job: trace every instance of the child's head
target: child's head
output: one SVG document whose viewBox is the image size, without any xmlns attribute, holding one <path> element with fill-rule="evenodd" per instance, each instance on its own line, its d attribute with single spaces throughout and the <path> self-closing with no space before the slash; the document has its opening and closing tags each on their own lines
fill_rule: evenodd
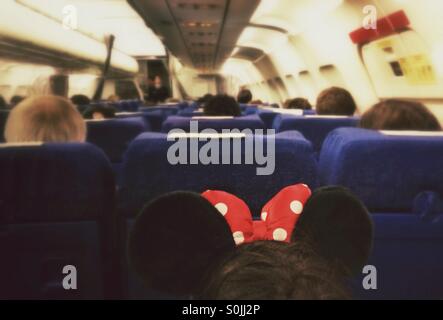
<svg viewBox="0 0 443 320">
<path fill-rule="evenodd" d="M 333 267 L 302 243 L 290 244 L 272 241 L 260 241 L 242 245 L 212 274 L 205 292 L 205 298 L 223 300 L 319 300 L 348 299 L 349 296 L 341 278 L 338 277 Z"/>
<path fill-rule="evenodd" d="M 239 214 L 242 221 L 251 215 L 247 206 L 236 206 L 234 202 L 229 202 L 228 213 L 224 210 L 219 211 L 218 198 L 209 197 L 207 192 L 202 195 L 188 192 L 177 192 L 164 195 L 154 200 L 145 207 L 137 218 L 129 237 L 128 252 L 131 265 L 149 290 L 177 298 L 198 297 L 208 299 L 345 299 L 349 297 L 343 282 L 360 271 L 368 258 L 372 244 L 372 224 L 367 211 L 363 204 L 348 191 L 340 187 L 319 188 L 309 198 L 310 192 L 299 199 L 304 206 L 291 238 L 292 243 L 271 241 L 257 241 L 236 246 L 234 239 L 238 225 L 227 214 Z M 287 198 L 301 194 L 287 187 L 279 193 L 289 197 L 274 197 L 269 203 L 274 203 L 277 212 L 280 205 L 287 207 Z M 287 220 L 287 216 L 272 212 L 272 207 L 265 222 L 273 224 L 280 223 L 279 219 Z M 242 215 L 241 209 L 249 214 Z M 305 196 L 310 200 L 305 202 Z"/>
</svg>

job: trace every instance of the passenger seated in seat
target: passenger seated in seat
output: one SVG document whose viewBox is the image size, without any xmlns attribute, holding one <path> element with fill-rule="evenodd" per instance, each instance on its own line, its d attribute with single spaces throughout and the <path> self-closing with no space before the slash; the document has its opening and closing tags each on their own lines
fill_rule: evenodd
<svg viewBox="0 0 443 320">
<path fill-rule="evenodd" d="M 114 107 L 105 105 L 95 105 L 87 108 L 83 113 L 83 117 L 86 119 L 101 120 L 106 119 L 110 119 L 115 118 L 116 110 Z"/>
<path fill-rule="evenodd" d="M 258 99 L 259 100 L 255 100 L 251 101 L 251 103 L 249 104 L 254 105 L 258 105 L 260 106 L 264 104 L 262 100 Z"/>
<path fill-rule="evenodd" d="M 348 116 L 353 116 L 357 109 L 355 101 L 350 92 L 342 88 L 336 87 L 332 87 L 325 90 L 320 93 L 317 99 L 316 110 L 318 115 L 327 115 Z"/>
<path fill-rule="evenodd" d="M 3 96 L 0 95 L 0 110 L 3 109 L 7 109 L 7 105 L 5 99 L 4 100 Z"/>
<path fill-rule="evenodd" d="M 232 116 L 234 117 L 241 116 L 241 110 L 238 104 L 233 97 L 226 95 L 218 95 L 209 100 L 209 101 L 204 107 L 204 114 L 208 116 Z"/>
<path fill-rule="evenodd" d="M 86 135 L 86 127 L 81 115 L 70 101 L 62 97 L 50 96 L 39 96 L 24 100 L 13 109 L 10 114 L 7 121 L 5 131 L 5 138 L 8 143 L 37 142 L 84 142 Z"/>
<path fill-rule="evenodd" d="M 71 101 L 74 105 L 79 106 L 86 106 L 90 104 L 91 102 L 91 101 L 87 96 L 82 94 L 78 94 L 71 97 Z"/>
<path fill-rule="evenodd" d="M 220 300 L 326 300 L 349 299 L 349 295 L 342 279 L 336 274 L 334 269 L 323 259 L 302 243 L 292 244 L 273 241 L 260 241 L 240 246 L 212 275 L 209 279 L 208 287 L 204 293 L 204 298 Z"/>
<path fill-rule="evenodd" d="M 198 104 L 200 108 L 204 108 L 204 106 L 215 96 L 211 94 L 207 94 L 197 100 L 197 104 Z"/>
<path fill-rule="evenodd" d="M 294 98 L 296 99 L 292 99 L 286 102 L 284 107 L 287 109 L 295 109 L 308 110 L 312 110 L 312 106 L 308 100 L 304 98 Z"/>
<path fill-rule="evenodd" d="M 360 127 L 368 129 L 381 130 L 405 130 L 428 131 L 441 131 L 441 125 L 435 116 L 421 103 L 411 101 L 390 99 L 376 104 L 363 115 L 360 123 Z"/>
<path fill-rule="evenodd" d="M 242 89 L 238 94 L 237 98 L 237 102 L 240 104 L 248 104 L 252 101 L 253 97 L 251 91 L 247 89 Z"/>
<path fill-rule="evenodd" d="M 110 95 L 107 100 L 107 101 L 111 103 L 118 102 L 122 99 L 117 95 L 113 94 L 114 95 Z"/>
</svg>

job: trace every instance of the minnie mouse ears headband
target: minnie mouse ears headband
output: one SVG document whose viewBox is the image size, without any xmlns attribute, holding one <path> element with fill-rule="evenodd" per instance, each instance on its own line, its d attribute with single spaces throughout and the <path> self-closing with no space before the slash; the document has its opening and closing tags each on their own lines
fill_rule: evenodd
<svg viewBox="0 0 443 320">
<path fill-rule="evenodd" d="M 168 294 L 174 297 L 182 297 L 197 294 L 202 290 L 204 277 L 226 257 L 234 252 L 237 244 L 261 240 L 295 241 L 309 239 L 315 251 L 327 259 L 339 261 L 349 270 L 355 271 L 365 264 L 370 251 L 372 238 L 372 225 L 367 211 L 361 202 L 345 189 L 338 187 L 318 189 L 312 196 L 307 185 L 295 185 L 283 189 L 263 207 L 260 221 L 253 222 L 248 206 L 240 199 L 228 193 L 220 191 L 207 191 L 202 195 L 186 192 L 177 192 L 165 195 L 154 200 L 145 207 L 137 218 L 129 238 L 128 251 L 131 265 L 151 290 Z"/>
<path fill-rule="evenodd" d="M 175 192 L 159 197 L 148 204 L 138 216 L 129 237 L 128 248 L 128 253 L 131 266 L 142 279 L 150 290 L 169 295 L 174 298 L 186 297 L 197 293 L 202 285 L 202 280 L 207 271 L 223 257 L 234 251 L 235 245 L 230 229 L 222 215 L 206 200 L 198 194 L 187 192 Z"/>
<path fill-rule="evenodd" d="M 303 213 L 297 223 L 297 227 L 292 236 L 292 241 L 308 241 L 315 251 L 328 260 L 336 263 L 342 266 L 346 272 L 352 275 L 360 274 L 363 267 L 367 262 L 372 249 L 373 229 L 372 221 L 369 212 L 362 202 L 347 189 L 339 186 L 331 186 L 317 189 L 312 195 L 305 207 Z"/>
</svg>

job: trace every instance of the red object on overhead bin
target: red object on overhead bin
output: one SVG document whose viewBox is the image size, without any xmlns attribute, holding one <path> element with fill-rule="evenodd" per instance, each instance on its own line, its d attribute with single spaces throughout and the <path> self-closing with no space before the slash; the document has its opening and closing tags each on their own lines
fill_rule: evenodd
<svg viewBox="0 0 443 320">
<path fill-rule="evenodd" d="M 349 34 L 351 39 L 355 44 L 359 44 L 368 43 L 377 39 L 391 35 L 405 29 L 410 25 L 410 21 L 403 10 L 401 10 L 378 20 L 377 21 L 377 29 L 369 29 L 361 28 L 354 31 Z"/>
</svg>

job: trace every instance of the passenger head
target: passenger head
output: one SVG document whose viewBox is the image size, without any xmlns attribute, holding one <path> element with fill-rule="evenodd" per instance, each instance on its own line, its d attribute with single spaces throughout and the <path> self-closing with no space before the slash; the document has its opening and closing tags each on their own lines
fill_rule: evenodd
<svg viewBox="0 0 443 320">
<path fill-rule="evenodd" d="M 378 130 L 406 130 L 429 131 L 441 131 L 441 125 L 435 116 L 421 103 L 403 100 L 390 99 L 379 103 L 375 105 L 365 113 L 362 117 L 360 124 L 362 128 Z"/>
<path fill-rule="evenodd" d="M 371 219 L 368 211 L 361 201 L 357 198 L 349 191 L 342 187 L 324 187 L 316 190 L 306 204 L 292 235 L 292 240 L 294 243 L 301 242 L 307 243 L 315 252 L 332 264 L 347 277 L 361 274 L 363 266 L 366 264 L 372 249 L 372 244 L 373 228 Z"/>
<path fill-rule="evenodd" d="M 296 98 L 288 101 L 285 107 L 288 109 L 297 109 L 308 110 L 312 110 L 312 106 L 308 100 L 304 98 Z"/>
<path fill-rule="evenodd" d="M 16 106 L 11 112 L 6 123 L 5 134 L 6 141 L 10 143 L 31 142 L 39 141 L 44 142 L 84 142 L 86 135 L 86 128 L 82 117 L 73 104 L 65 98 L 53 96 L 41 96 L 26 99 Z"/>
<path fill-rule="evenodd" d="M 166 295 L 173 298 L 187 298 L 199 295 L 203 289 L 205 276 L 211 272 L 215 266 L 235 249 L 235 245 L 230 228 L 221 214 L 211 203 L 198 194 L 186 192 L 176 192 L 164 195 L 150 202 L 139 214 L 129 235 L 128 254 L 130 265 L 138 275 L 149 290 Z"/>
<path fill-rule="evenodd" d="M 217 95 L 211 99 L 206 103 L 204 107 L 204 111 L 205 115 L 210 116 L 240 116 L 241 114 L 240 106 L 238 104 L 235 99 L 227 95 Z"/>
<path fill-rule="evenodd" d="M 262 105 L 264 104 L 262 100 L 258 99 L 259 100 L 255 100 L 251 101 L 250 105 L 251 104 L 254 105 Z"/>
<path fill-rule="evenodd" d="M 203 108 L 214 96 L 214 95 L 207 93 L 209 94 L 206 94 L 202 97 L 197 100 L 197 104 L 201 107 Z"/>
<path fill-rule="evenodd" d="M 107 101 L 112 102 L 118 102 L 122 99 L 117 95 L 113 94 L 114 95 L 110 95 L 107 100 Z"/>
<path fill-rule="evenodd" d="M 4 109 L 7 108 L 6 100 L 3 98 L 4 97 L 0 95 L 0 109 Z"/>
<path fill-rule="evenodd" d="M 242 245 L 218 268 L 212 274 L 208 282 L 208 286 L 204 294 L 205 298 L 223 300 L 323 300 L 348 299 L 349 296 L 341 278 L 340 279 L 332 266 L 302 243 L 292 244 L 270 241 L 261 241 Z"/>
<path fill-rule="evenodd" d="M 91 101 L 87 96 L 82 94 L 78 94 L 71 97 L 71 101 L 74 105 L 81 106 L 85 106 L 90 104 L 91 102 Z"/>
<path fill-rule="evenodd" d="M 14 95 L 10 100 L 10 102 L 11 108 L 15 107 L 17 105 L 21 102 L 26 99 L 25 97 L 18 95 Z"/>
<path fill-rule="evenodd" d="M 355 101 L 350 92 L 342 88 L 334 87 L 325 90 L 320 93 L 317 99 L 317 103 L 316 108 L 317 114 L 322 115 L 330 115 L 351 116 L 355 113 L 357 109 Z"/>
<path fill-rule="evenodd" d="M 106 119 L 110 119 L 115 118 L 116 110 L 116 109 L 111 106 L 103 105 L 95 105 L 87 108 L 83 113 L 83 117 L 86 119 L 101 120 Z"/>
<path fill-rule="evenodd" d="M 163 84 L 162 80 L 160 76 L 155 76 L 154 80 L 154 84 L 155 88 L 160 89 L 163 85 Z"/>
<path fill-rule="evenodd" d="M 242 89 L 238 94 L 237 99 L 238 103 L 243 104 L 248 104 L 252 101 L 253 97 L 251 91 L 247 89 Z"/>
</svg>

